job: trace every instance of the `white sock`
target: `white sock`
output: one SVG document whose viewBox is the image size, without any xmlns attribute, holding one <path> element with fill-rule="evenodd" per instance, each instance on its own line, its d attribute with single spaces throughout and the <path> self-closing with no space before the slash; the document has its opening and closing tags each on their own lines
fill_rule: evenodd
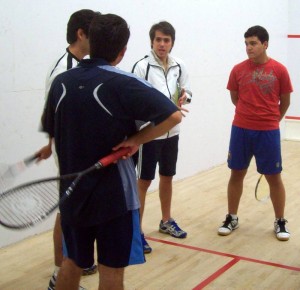
<svg viewBox="0 0 300 290">
<path fill-rule="evenodd" d="M 237 215 L 233 214 L 230 214 L 232 218 L 233 219 L 237 219 Z"/>
</svg>

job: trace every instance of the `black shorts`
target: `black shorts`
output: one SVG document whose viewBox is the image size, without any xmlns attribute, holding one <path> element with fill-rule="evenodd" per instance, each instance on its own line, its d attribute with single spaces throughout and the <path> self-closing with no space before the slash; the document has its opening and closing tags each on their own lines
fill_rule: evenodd
<svg viewBox="0 0 300 290">
<path fill-rule="evenodd" d="M 137 167 L 138 173 L 138 178 L 146 180 L 153 180 L 155 177 L 156 165 L 159 164 L 159 174 L 165 176 L 174 176 L 176 173 L 176 165 L 177 161 L 178 151 L 179 136 L 177 135 L 170 138 L 153 140 L 153 141 L 144 144 L 140 147 L 139 152 L 138 163 Z"/>
<path fill-rule="evenodd" d="M 96 226 L 86 227 L 75 227 L 67 225 L 62 222 L 62 228 L 68 257 L 74 261 L 79 268 L 87 268 L 94 264 L 94 243 L 97 242 L 98 263 L 113 268 L 122 268 L 131 265 L 144 263 L 145 261 L 142 245 L 139 218 L 139 210 L 134 210 L 132 211 L 128 211 L 126 214 L 102 224 Z"/>
</svg>

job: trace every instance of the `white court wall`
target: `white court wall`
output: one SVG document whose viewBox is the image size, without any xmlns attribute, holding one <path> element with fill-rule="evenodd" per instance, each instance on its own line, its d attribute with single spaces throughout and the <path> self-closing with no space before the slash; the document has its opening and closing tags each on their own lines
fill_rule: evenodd
<svg viewBox="0 0 300 290">
<path fill-rule="evenodd" d="M 150 51 L 150 43 L 148 33 L 151 25 L 161 20 L 166 20 L 173 24 L 176 29 L 176 41 L 172 53 L 184 60 L 189 71 L 193 94 L 193 101 L 189 107 L 190 111 L 181 126 L 180 144 L 177 174 L 175 180 L 182 179 L 225 162 L 226 160 L 231 123 L 234 111 L 226 86 L 229 73 L 232 66 L 246 58 L 243 34 L 251 26 L 259 24 L 266 27 L 270 34 L 269 55 L 285 64 L 288 60 L 288 43 L 287 34 L 291 32 L 289 24 L 289 3 L 298 6 L 297 1 L 265 0 L 242 1 L 238 0 L 176 0 L 172 1 L 160 0 L 143 1 L 137 0 L 122 0 L 111 1 L 97 0 L 49 1 L 31 0 L 28 8 L 28 1 L 22 0 L 1 1 L 0 20 L 1 55 L 0 64 L 1 81 L 0 104 L 0 163 L 12 163 L 36 150 L 47 142 L 46 136 L 38 132 L 38 125 L 44 102 L 44 85 L 46 73 L 50 64 L 61 55 L 66 46 L 65 35 L 68 18 L 76 10 L 88 8 L 105 13 L 115 13 L 125 18 L 130 26 L 131 34 L 126 55 L 119 67 L 129 72 L 134 63 Z M 12 232 L 0 227 L 0 247 L 10 244 L 31 235 L 52 228 L 53 218 L 37 228 L 20 232 Z M 57 174 L 53 160 L 49 160 L 25 174 L 28 179 Z M 153 184 L 152 189 L 157 188 L 157 179 Z"/>
<path fill-rule="evenodd" d="M 291 102 L 291 106 L 286 116 L 292 116 L 300 118 L 300 58 L 299 54 L 300 50 L 300 1 L 292 0 L 289 6 L 289 18 L 288 35 L 297 36 L 294 38 L 288 38 L 288 53 L 287 66 L 289 70 L 291 77 L 293 85 L 294 91 L 292 95 Z"/>
<path fill-rule="evenodd" d="M 291 105 L 289 110 L 284 121 L 285 139 L 289 140 L 300 141 L 300 76 L 300 59 L 299 55 L 300 47 L 300 20 L 299 16 L 300 12 L 300 1 L 294 0 L 290 1 L 289 10 L 289 19 L 288 42 L 288 53 L 287 66 L 290 73 L 293 85 L 294 91 L 291 98 Z"/>
</svg>

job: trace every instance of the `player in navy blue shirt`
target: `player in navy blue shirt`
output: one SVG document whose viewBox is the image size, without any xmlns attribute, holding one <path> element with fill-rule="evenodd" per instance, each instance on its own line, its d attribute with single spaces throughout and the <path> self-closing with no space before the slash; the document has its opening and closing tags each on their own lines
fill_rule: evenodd
<svg viewBox="0 0 300 290">
<path fill-rule="evenodd" d="M 160 92 L 144 81 L 114 67 L 121 61 L 125 54 L 130 33 L 126 21 L 117 15 L 96 15 L 91 24 L 89 35 L 91 59 L 82 60 L 79 66 L 59 75 L 52 84 L 42 121 L 44 131 L 54 138 L 59 161 L 60 174 L 66 174 L 83 170 L 96 162 L 100 158 L 121 147 L 132 147 L 131 155 L 137 151 L 139 145 L 150 141 L 165 133 L 181 121 L 181 114 L 175 105 Z M 143 263 L 144 259 L 139 222 L 139 203 L 134 165 L 130 157 L 89 175 L 82 180 L 71 196 L 60 208 L 61 212 L 62 227 L 68 253 L 57 279 L 56 289 L 78 289 L 82 269 L 94 262 L 94 241 L 97 240 L 98 265 L 100 280 L 99 288 L 123 289 L 124 268 L 129 265 Z M 150 121 L 150 125 L 136 133 L 135 120 Z M 64 191 L 69 184 L 61 182 L 60 191 Z"/>
</svg>

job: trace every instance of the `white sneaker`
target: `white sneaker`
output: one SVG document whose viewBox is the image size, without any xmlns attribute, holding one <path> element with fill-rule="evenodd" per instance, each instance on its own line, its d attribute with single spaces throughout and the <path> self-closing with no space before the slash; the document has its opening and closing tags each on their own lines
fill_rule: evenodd
<svg viewBox="0 0 300 290">
<path fill-rule="evenodd" d="M 226 236 L 230 234 L 231 232 L 239 227 L 238 220 L 238 218 L 234 219 L 233 220 L 232 216 L 229 214 L 226 215 L 226 220 L 224 221 L 222 226 L 218 229 L 218 234 L 224 236 Z"/>
<path fill-rule="evenodd" d="M 278 240 L 285 241 L 289 240 L 290 236 L 290 234 L 286 226 L 287 220 L 283 218 L 279 218 L 281 219 L 276 219 L 274 223 L 274 231 Z"/>
</svg>

